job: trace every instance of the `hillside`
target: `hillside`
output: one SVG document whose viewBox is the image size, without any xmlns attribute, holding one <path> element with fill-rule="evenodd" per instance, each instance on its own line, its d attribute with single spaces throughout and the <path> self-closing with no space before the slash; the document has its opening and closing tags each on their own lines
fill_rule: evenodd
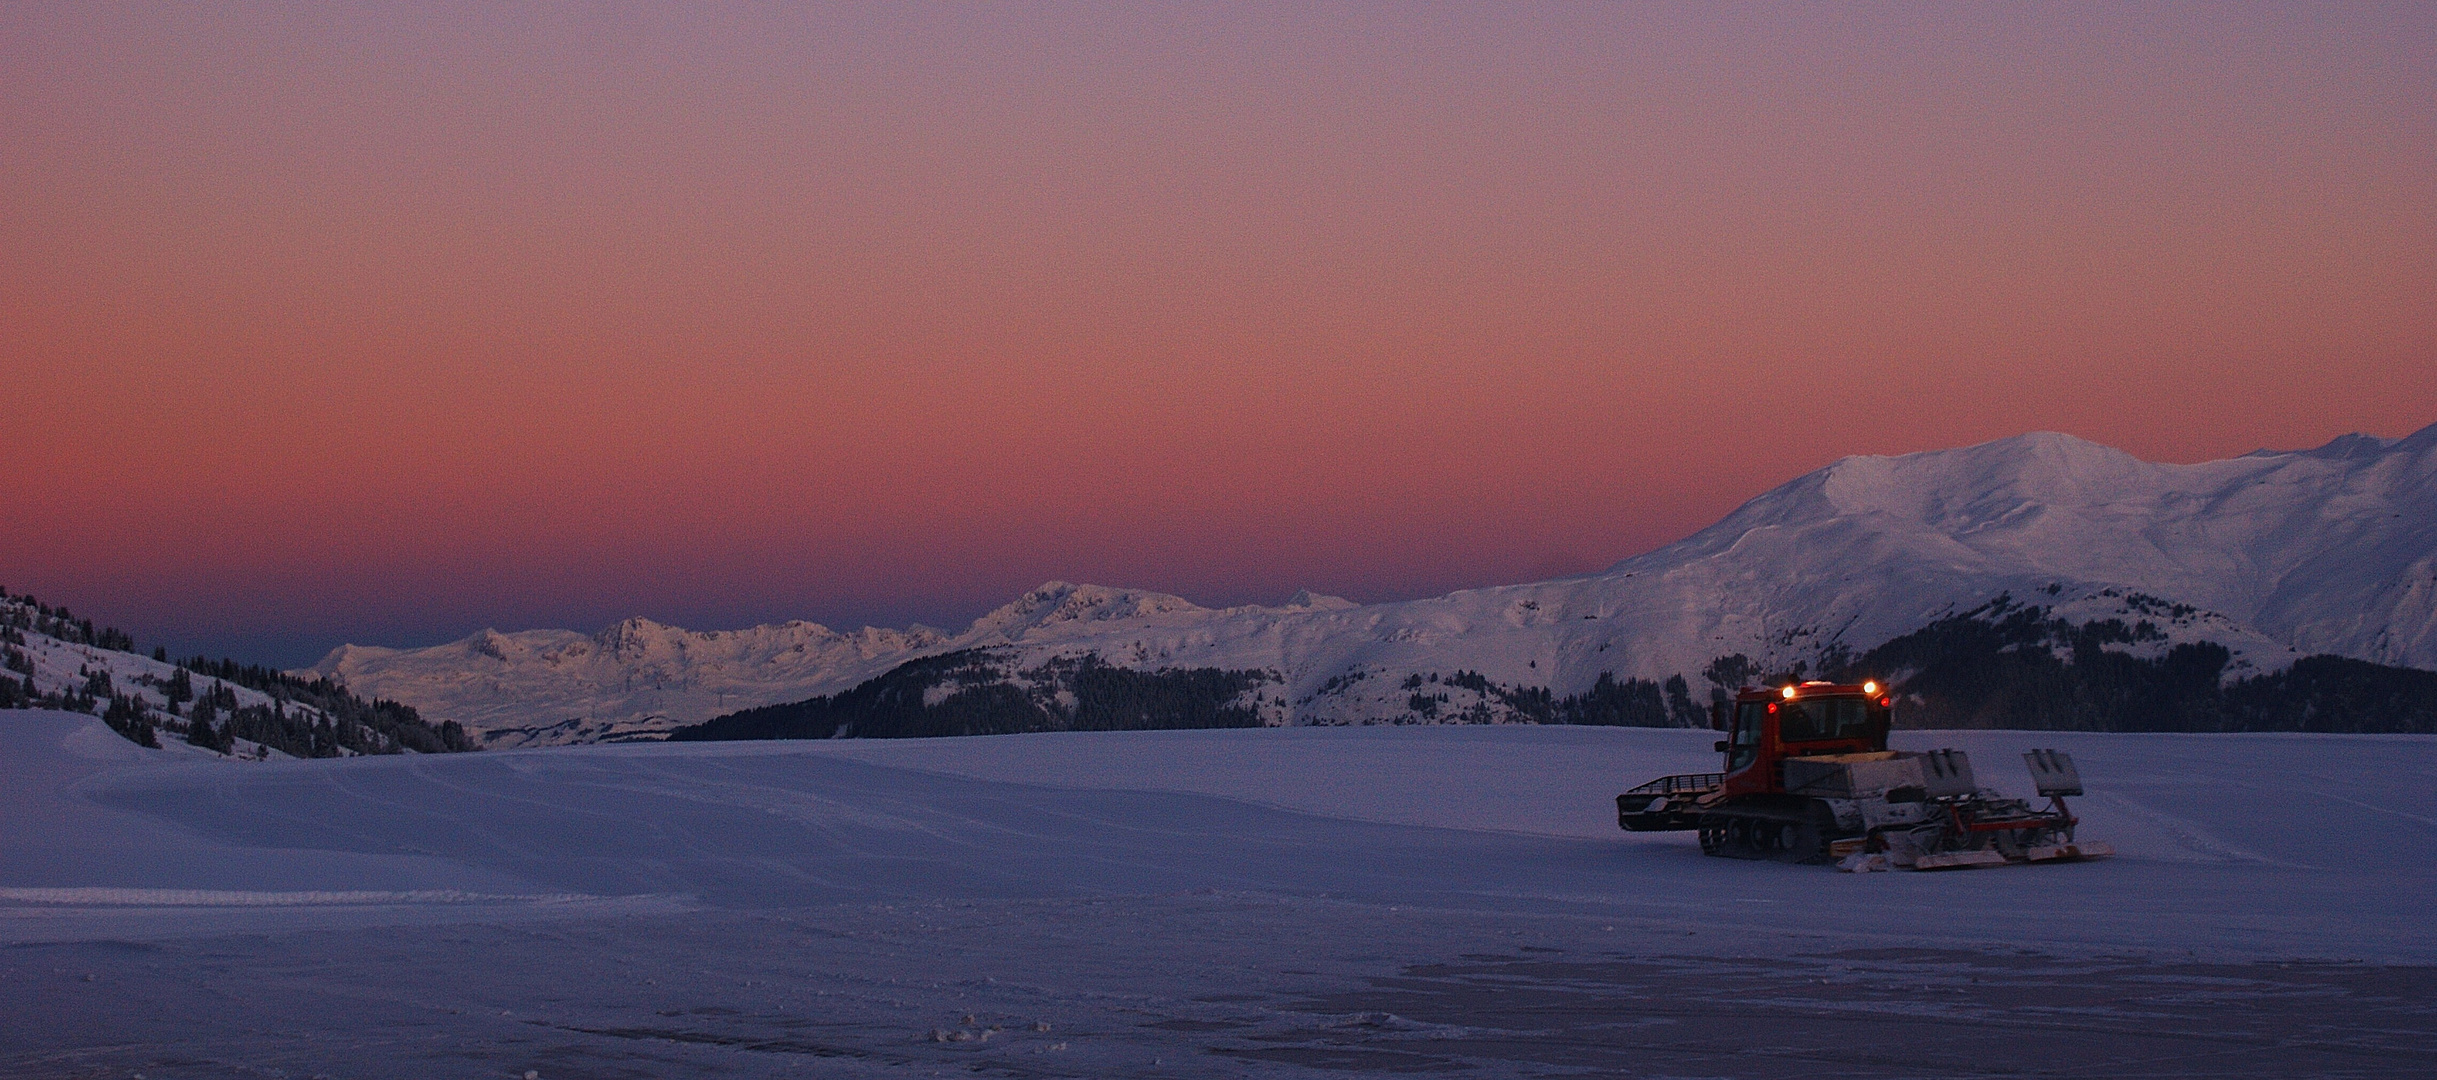
<svg viewBox="0 0 2437 1080">
<path fill-rule="evenodd" d="M 172 746 L 226 758 L 261 760 L 274 756 L 312 758 L 407 752 L 431 753 L 473 750 L 476 744 L 456 722 L 426 723 L 413 707 L 386 700 L 367 701 L 328 679 L 307 679 L 263 667 L 197 657 L 172 663 L 158 648 L 151 657 L 137 653 L 131 636 L 30 597 L 0 593 L 0 709 L 49 709 L 97 715 L 128 740 L 149 747 Z"/>
<path fill-rule="evenodd" d="M 1229 704 L 1271 724 L 1547 720 L 1599 715 L 1630 723 L 1679 723 L 1719 688 L 1751 678 L 1837 669 L 1894 640 L 1978 610 L 2036 608 L 2043 623 L 2109 627 L 2098 651 L 2156 666 L 2186 647 L 2214 649 L 2208 678 L 2225 687 L 2275 676 L 2309 656 L 2345 657 L 2383 669 L 2437 669 L 2437 426 L 2401 440 L 2350 435 L 2313 450 L 2261 453 L 2191 465 L 2158 464 L 2062 434 L 2036 433 L 1954 450 L 1845 459 L 1758 496 L 1712 527 L 1594 575 L 1365 607 L 1303 593 L 1287 605 L 1208 609 L 1167 594 L 1053 582 L 978 620 L 963 633 L 799 630 L 857 646 L 812 648 L 784 667 L 671 648 L 657 659 L 629 659 L 565 631 L 490 636 L 418 651 L 338 650 L 314 671 L 491 732 L 518 715 L 536 743 L 661 731 L 685 720 L 748 707 L 836 695 L 917 657 L 974 652 L 979 659 L 928 688 L 940 700 L 992 681 L 1054 707 L 1073 692 L 1054 672 L 1086 655 L 1107 666 L 1150 672 L 1258 672 L 1268 679 Z M 567 690 L 561 671 L 582 668 L 584 687 L 625 687 L 649 674 L 658 702 Z M 2070 666 L 2072 649 L 2059 638 L 2044 644 Z M 551 648 L 583 650 L 573 662 Z"/>
</svg>

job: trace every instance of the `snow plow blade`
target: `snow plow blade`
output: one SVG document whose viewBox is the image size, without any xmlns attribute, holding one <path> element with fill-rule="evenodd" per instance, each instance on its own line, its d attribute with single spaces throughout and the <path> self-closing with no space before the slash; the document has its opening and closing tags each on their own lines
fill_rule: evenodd
<svg viewBox="0 0 2437 1080">
<path fill-rule="evenodd" d="M 2092 842 L 2068 842 L 2035 846 L 2021 851 L 2015 859 L 1990 849 L 1912 855 L 1896 853 L 1855 853 L 1838 862 L 1838 868 L 1850 872 L 1866 872 L 1894 869 L 1922 871 L 2004 866 L 2010 864 L 2087 860 L 2114 855 L 2114 849 L 2108 844 Z"/>
<path fill-rule="evenodd" d="M 2085 860 L 2115 855 L 2112 845 L 2098 842 L 2077 842 L 2032 847 L 2025 852 L 2026 862 Z"/>
<path fill-rule="evenodd" d="M 1960 869 L 1987 866 L 2005 866 L 2009 860 L 1996 851 L 1980 850 L 1921 855 L 1913 861 L 1911 868 L 1917 870 Z"/>
</svg>

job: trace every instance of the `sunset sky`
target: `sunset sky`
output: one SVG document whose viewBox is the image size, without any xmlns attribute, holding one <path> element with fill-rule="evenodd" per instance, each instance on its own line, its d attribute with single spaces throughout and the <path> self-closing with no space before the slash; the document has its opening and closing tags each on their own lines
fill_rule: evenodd
<svg viewBox="0 0 2437 1080">
<path fill-rule="evenodd" d="M 338 643 L 428 644 L 488 626 L 592 628 L 634 613 L 701 629 L 779 620 L 954 626 L 1050 578 L 1155 588 L 1209 604 L 1279 601 L 1302 585 L 1369 602 L 1586 571 L 1683 536 L 1766 488 L 1851 453 L 1908 453 L 2053 428 L 2162 460 L 2189 461 L 2437 423 L 2437 18 L 2428 6 L 1121 5 L 1117 6 L 53 5 L 0 6 L 0 581 L 186 651 L 302 665 Z"/>
</svg>

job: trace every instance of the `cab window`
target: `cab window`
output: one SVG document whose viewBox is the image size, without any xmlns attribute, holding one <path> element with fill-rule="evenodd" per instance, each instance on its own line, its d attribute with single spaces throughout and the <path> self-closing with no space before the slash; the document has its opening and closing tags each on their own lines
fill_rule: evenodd
<svg viewBox="0 0 2437 1080">
<path fill-rule="evenodd" d="M 1736 771 L 1750 765 L 1756 756 L 1761 737 L 1762 725 L 1768 713 L 1768 705 L 1759 701 L 1739 704 L 1730 745 L 1727 771 Z"/>
<path fill-rule="evenodd" d="M 1872 719 L 1868 702 L 1858 698 L 1820 698 L 1785 702 L 1780 709 L 1780 739 L 1785 742 L 1799 742 L 1829 740 L 1867 740 L 1871 733 Z"/>
</svg>

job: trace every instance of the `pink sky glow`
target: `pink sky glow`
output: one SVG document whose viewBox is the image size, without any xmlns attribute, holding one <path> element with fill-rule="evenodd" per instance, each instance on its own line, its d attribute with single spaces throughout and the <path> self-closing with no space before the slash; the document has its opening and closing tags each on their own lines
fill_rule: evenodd
<svg viewBox="0 0 2437 1080">
<path fill-rule="evenodd" d="M 1847 454 L 1914 452 L 2051 428 L 2175 462 L 2437 423 L 2437 23 L 2425 6 L 1019 5 L 1015 6 L 10 6 L 0 10 L 0 393 L 7 400 L 0 580 L 174 646 L 301 664 L 338 642 L 431 643 L 489 625 L 593 627 L 632 613 L 708 629 L 778 619 L 955 625 L 1048 578 L 1157 588 L 1209 604 L 1280 600 L 1299 585 L 1374 601 L 1588 570 L 1686 535 L 1759 491 Z"/>
</svg>

